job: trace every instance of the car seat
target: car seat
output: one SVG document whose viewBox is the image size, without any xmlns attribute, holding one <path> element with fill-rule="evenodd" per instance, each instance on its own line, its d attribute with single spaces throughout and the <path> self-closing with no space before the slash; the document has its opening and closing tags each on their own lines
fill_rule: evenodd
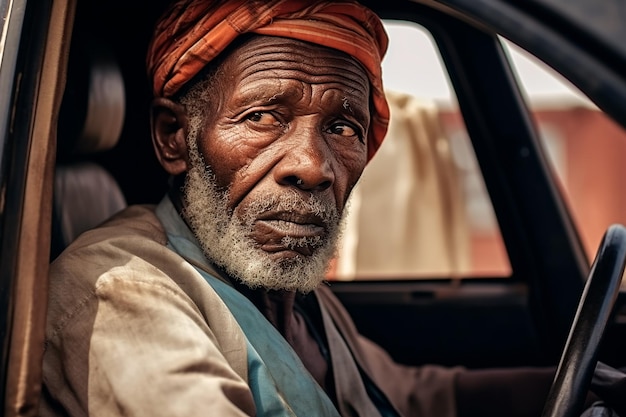
<svg viewBox="0 0 626 417">
<path fill-rule="evenodd" d="M 94 227 L 127 205 L 126 200 L 116 180 L 103 166 L 95 162 L 95 156 L 114 147 L 120 138 L 125 114 L 125 97 L 123 80 L 120 69 L 114 57 L 104 45 L 90 40 L 90 44 L 73 42 L 68 65 L 67 83 L 59 115 L 57 142 L 57 161 L 55 170 L 51 252 L 51 260 L 57 257 L 65 247 L 84 231 Z"/>
</svg>

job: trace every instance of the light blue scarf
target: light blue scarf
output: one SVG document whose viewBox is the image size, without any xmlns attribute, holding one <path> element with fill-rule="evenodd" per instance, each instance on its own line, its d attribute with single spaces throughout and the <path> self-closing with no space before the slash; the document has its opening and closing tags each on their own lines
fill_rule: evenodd
<svg viewBox="0 0 626 417">
<path fill-rule="evenodd" d="M 156 214 L 164 225 L 168 238 L 168 247 L 190 261 L 226 304 L 242 329 L 247 341 L 248 381 L 255 403 L 258 416 L 294 416 L 339 417 L 338 411 L 328 396 L 310 374 L 286 340 L 250 301 L 235 289 L 196 265 L 206 265 L 206 260 L 196 240 L 175 210 L 170 200 L 166 197 L 157 208 Z"/>
</svg>

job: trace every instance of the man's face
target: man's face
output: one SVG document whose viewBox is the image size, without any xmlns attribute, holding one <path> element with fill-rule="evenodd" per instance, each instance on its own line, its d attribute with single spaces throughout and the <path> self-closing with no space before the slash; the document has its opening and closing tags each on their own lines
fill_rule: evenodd
<svg viewBox="0 0 626 417">
<path fill-rule="evenodd" d="M 184 192 L 186 216 L 209 258 L 252 287 L 309 291 L 318 285 L 333 254 L 341 217 L 348 198 L 367 161 L 367 133 L 369 125 L 369 82 L 365 71 L 350 57 L 331 49 L 289 39 L 259 36 L 251 39 L 224 60 L 219 82 L 210 97 L 219 100 L 205 120 L 196 144 L 190 143 L 190 167 Z"/>
</svg>

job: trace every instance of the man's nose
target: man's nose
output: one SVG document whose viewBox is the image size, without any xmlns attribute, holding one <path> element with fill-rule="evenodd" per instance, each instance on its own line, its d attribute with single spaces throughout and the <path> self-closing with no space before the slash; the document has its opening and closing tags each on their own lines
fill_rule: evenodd
<svg viewBox="0 0 626 417">
<path fill-rule="evenodd" d="M 335 176 L 331 164 L 331 152 L 322 135 L 313 133 L 309 130 L 308 132 L 293 136 L 286 145 L 287 148 L 284 155 L 275 167 L 274 174 L 276 182 L 282 185 L 289 186 L 293 186 L 305 191 L 322 191 L 332 186 L 335 180 Z"/>
</svg>

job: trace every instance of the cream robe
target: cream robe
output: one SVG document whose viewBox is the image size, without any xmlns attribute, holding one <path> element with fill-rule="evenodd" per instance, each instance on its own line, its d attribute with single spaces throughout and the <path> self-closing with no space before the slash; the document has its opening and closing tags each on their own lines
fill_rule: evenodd
<svg viewBox="0 0 626 417">
<path fill-rule="evenodd" d="M 49 307 L 43 368 L 44 382 L 41 416 L 96 416 L 236 416 L 255 415 L 255 406 L 247 382 L 247 359 L 245 338 L 235 319 L 220 298 L 194 267 L 166 246 L 166 236 L 152 206 L 132 206 L 98 228 L 83 234 L 51 265 Z M 398 365 L 378 346 L 359 335 L 347 312 L 327 288 L 320 288 L 316 293 L 319 301 L 331 317 L 359 365 L 386 395 L 403 416 L 451 417 L 455 415 L 454 376 L 458 370 L 431 366 L 417 368 Z"/>
</svg>

